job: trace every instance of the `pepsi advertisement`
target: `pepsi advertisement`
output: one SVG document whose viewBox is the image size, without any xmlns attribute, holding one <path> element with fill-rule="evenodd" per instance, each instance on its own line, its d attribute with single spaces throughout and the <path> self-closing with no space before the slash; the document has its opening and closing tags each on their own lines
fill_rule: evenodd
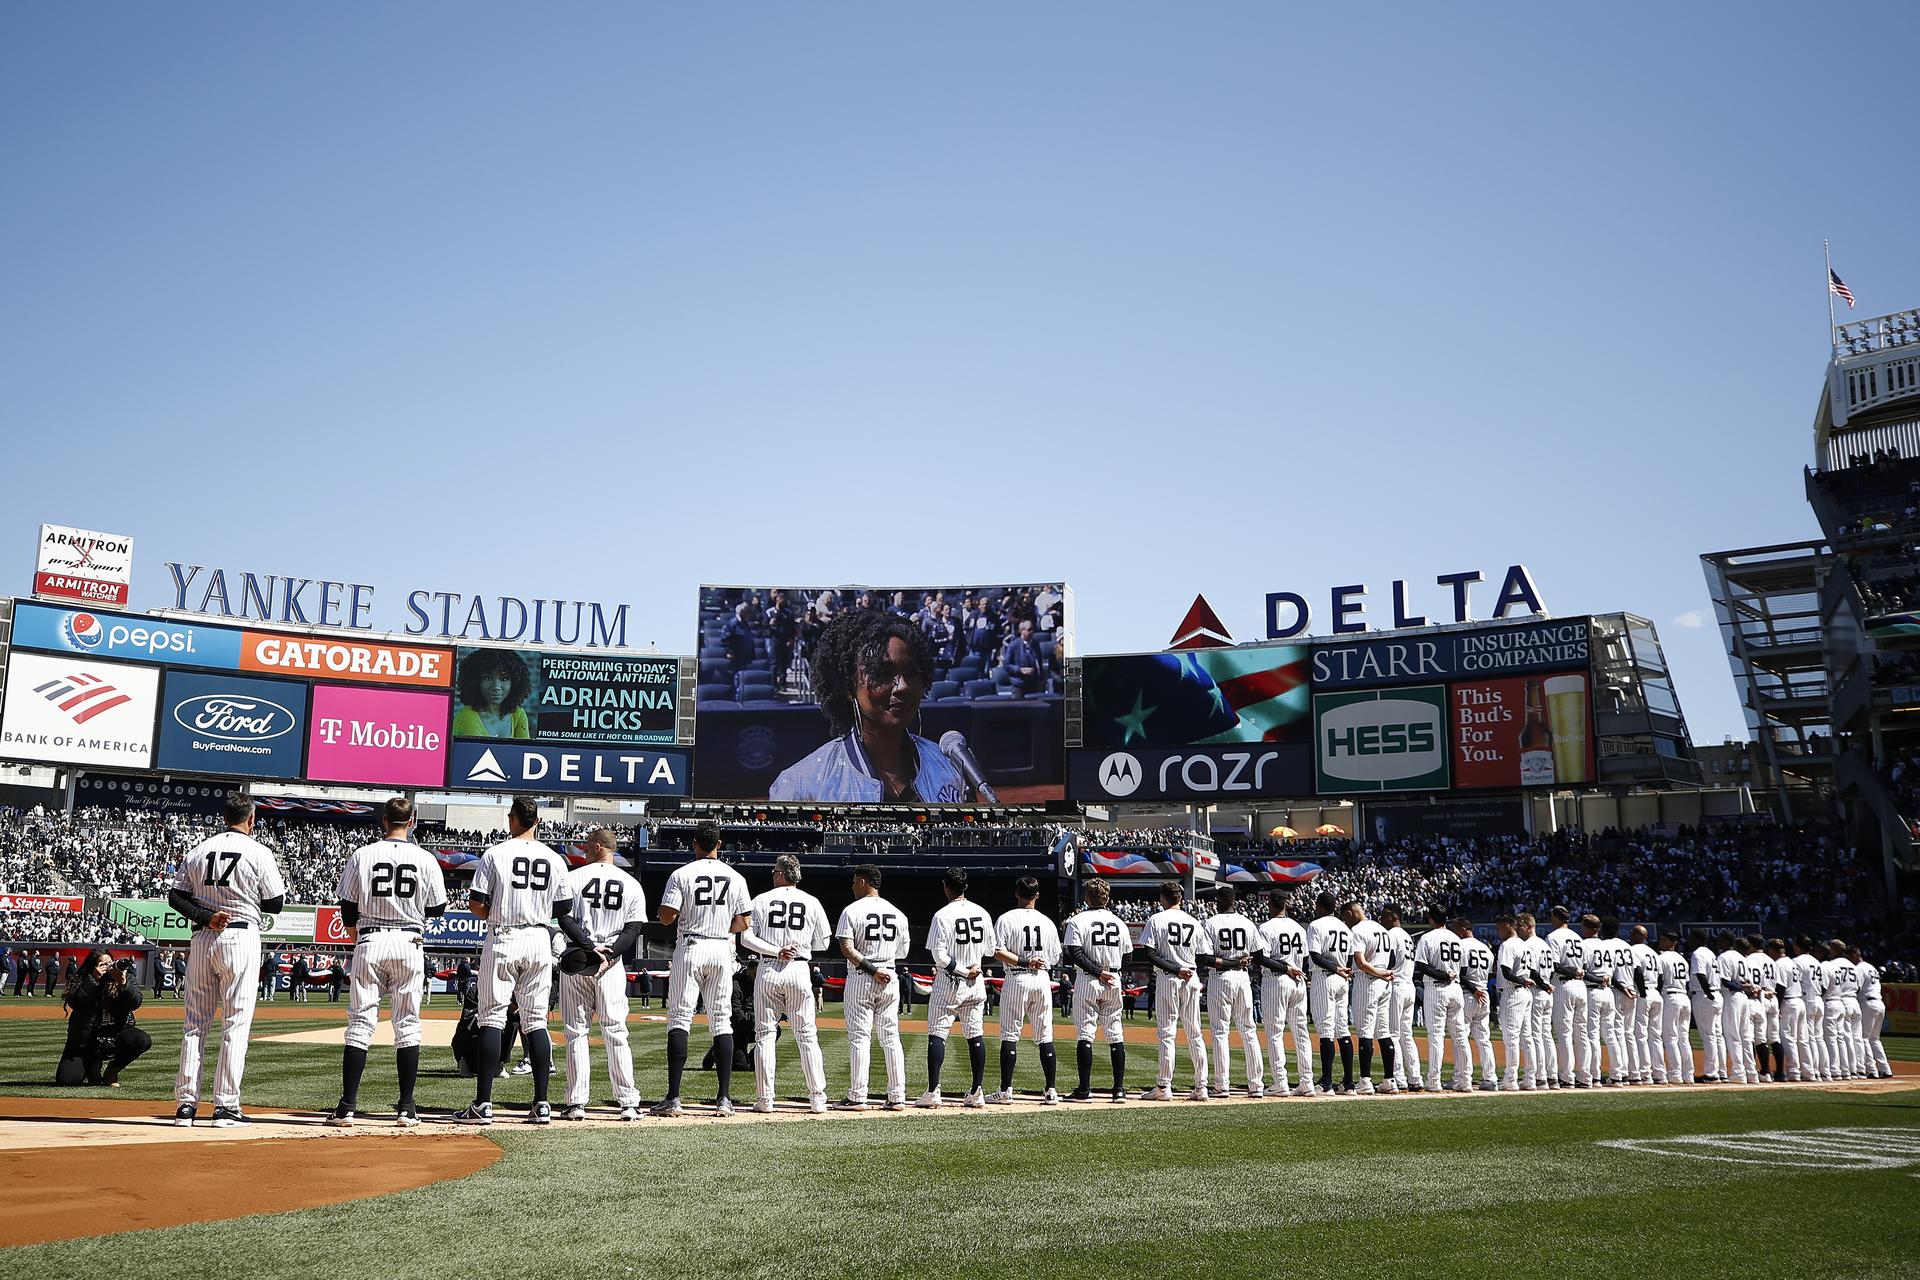
<svg viewBox="0 0 1920 1280">
<path fill-rule="evenodd" d="M 161 701 L 155 767 L 163 771 L 202 773 L 278 779 L 301 777 L 308 706 L 308 687 L 302 683 L 168 670 Z"/>
<path fill-rule="evenodd" d="M 242 633 L 237 629 L 172 622 L 154 618 L 78 609 L 59 608 L 23 602 L 15 606 L 11 644 L 18 648 L 107 659 L 131 660 L 220 669 L 238 669 L 241 664 Z"/>
</svg>

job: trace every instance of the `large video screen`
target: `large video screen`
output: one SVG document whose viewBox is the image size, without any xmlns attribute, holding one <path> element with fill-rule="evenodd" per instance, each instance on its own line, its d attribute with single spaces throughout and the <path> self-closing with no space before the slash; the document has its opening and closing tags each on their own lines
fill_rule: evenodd
<svg viewBox="0 0 1920 1280">
<path fill-rule="evenodd" d="M 1082 747 L 1071 754 L 1069 795 L 1077 801 L 1259 799 L 1305 794 L 1312 790 L 1310 650 L 1307 645 L 1268 645 L 1242 648 L 1091 657 L 1082 660 Z"/>
<path fill-rule="evenodd" d="M 553 743 L 625 743 L 672 744 L 675 740 L 679 668 L 676 658 L 607 655 L 588 652 L 540 652 L 464 646 L 457 650 L 454 680 L 455 707 L 451 733 L 458 738 L 517 739 Z"/>
<path fill-rule="evenodd" d="M 1061 798 L 1064 791 L 1065 659 L 1072 653 L 1070 593 L 1058 582 L 977 586 L 903 587 L 703 586 L 700 591 L 694 792 L 698 797 L 831 804 L 898 803 L 1032 803 Z"/>
</svg>

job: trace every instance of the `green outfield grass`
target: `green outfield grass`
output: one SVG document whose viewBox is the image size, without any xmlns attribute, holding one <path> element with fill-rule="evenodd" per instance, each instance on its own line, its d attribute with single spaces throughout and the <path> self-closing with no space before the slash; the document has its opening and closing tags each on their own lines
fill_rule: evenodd
<svg viewBox="0 0 1920 1280">
<path fill-rule="evenodd" d="M 35 1277 L 205 1273 L 340 1277 L 475 1276 L 494 1274 L 859 1276 L 1040 1274 L 1078 1276 L 1227 1274 L 1484 1276 L 1516 1269 L 1586 1275 L 1835 1277 L 1913 1274 L 1920 1265 L 1920 1164 L 1894 1169 L 1715 1163 L 1599 1146 L 1600 1140 L 1827 1127 L 1920 1128 L 1920 1089 L 1870 1094 L 1779 1088 L 1721 1093 L 1639 1091 L 1229 1106 L 1063 1108 L 1043 1113 L 829 1118 L 795 1123 L 535 1129 L 507 1122 L 485 1131 L 506 1153 L 493 1167 L 458 1182 L 335 1207 L 6 1251 L 6 1274 Z M 253 1044 L 245 1097 L 254 1106 L 328 1107 L 339 1088 L 337 1047 Z M 41 1094 L 61 1037 L 58 1023 L 0 1021 L 0 1089 Z M 177 1021 L 146 1019 L 157 1045 L 115 1095 L 166 1099 L 178 1048 Z M 448 1051 L 427 1051 L 422 1106 L 461 1106 L 473 1084 L 452 1075 Z M 634 1024 L 642 1091 L 657 1098 L 665 1075 L 660 1024 Z M 390 1100 L 391 1053 L 376 1049 L 362 1098 L 370 1107 Z M 845 1087 L 844 1038 L 823 1033 L 832 1090 Z M 924 1081 L 923 1036 L 908 1036 L 910 1091 Z M 1151 1047 L 1132 1047 L 1130 1079 L 1139 1088 L 1152 1075 Z M 783 1039 L 783 1094 L 798 1092 L 798 1072 Z M 1023 1050 L 1019 1085 L 1039 1087 L 1032 1047 Z M 527 1081 L 500 1081 L 501 1101 L 525 1101 Z M 689 1099 L 711 1095 L 711 1075 L 689 1075 Z M 1888 1040 L 1891 1056 L 1912 1061 L 1915 1041 Z M 949 1089 L 966 1071 L 963 1052 L 948 1064 Z M 990 1037 L 989 1084 L 996 1082 L 997 1046 Z"/>
</svg>

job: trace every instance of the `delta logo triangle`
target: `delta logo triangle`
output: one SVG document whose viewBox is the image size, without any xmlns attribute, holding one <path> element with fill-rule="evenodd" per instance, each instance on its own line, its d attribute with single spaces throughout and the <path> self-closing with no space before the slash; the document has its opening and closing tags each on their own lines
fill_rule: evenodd
<svg viewBox="0 0 1920 1280">
<path fill-rule="evenodd" d="M 484 782 L 503 783 L 507 782 L 507 775 L 491 748 L 485 750 L 470 769 L 466 780 L 472 782 Z"/>
<path fill-rule="evenodd" d="M 1203 595 L 1198 593 L 1169 644 L 1172 650 L 1191 650 L 1230 647 L 1233 643 L 1227 630 Z"/>
</svg>

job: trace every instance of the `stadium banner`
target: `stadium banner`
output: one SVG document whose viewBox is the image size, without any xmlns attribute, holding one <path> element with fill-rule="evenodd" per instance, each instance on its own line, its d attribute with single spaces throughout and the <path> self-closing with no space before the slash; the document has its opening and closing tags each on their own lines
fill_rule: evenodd
<svg viewBox="0 0 1920 1280">
<path fill-rule="evenodd" d="M 1429 804 L 1369 804 L 1366 809 L 1366 823 L 1355 837 L 1385 843 L 1420 837 L 1486 838 L 1525 834 L 1524 801 L 1500 800 L 1447 801 Z"/>
<path fill-rule="evenodd" d="M 1294 796 L 1310 793 L 1313 784 L 1311 745 L 1301 740 L 1296 742 L 1168 747 L 1132 747 L 1125 750 L 1076 749 L 1069 752 L 1068 798 L 1078 802 L 1213 801 Z"/>
<path fill-rule="evenodd" d="M 1310 715 L 1309 648 L 1299 643 L 1196 651 L 1088 657 L 1082 661 L 1083 745 L 1094 749 L 1229 743 L 1308 743 Z"/>
<path fill-rule="evenodd" d="M 108 534 L 45 523 L 40 525 L 33 595 L 44 597 L 66 599 L 94 605 L 124 606 L 129 596 L 133 539 L 129 536 Z"/>
<path fill-rule="evenodd" d="M 67 915 L 81 915 L 84 909 L 84 898 L 78 897 L 26 894 L 16 894 L 0 891 L 0 912 L 31 912 Z"/>
<path fill-rule="evenodd" d="M 630 747 L 588 746 L 566 747 L 508 741 L 455 741 L 451 746 L 447 785 L 454 790 L 519 791 L 553 794 L 599 794 L 613 796 L 686 796 L 690 788 L 690 751 L 671 747 L 642 750 Z"/>
<path fill-rule="evenodd" d="M 1450 780 L 1447 728 L 1447 688 L 1441 684 L 1381 690 L 1313 694 L 1316 793 L 1326 795 L 1448 789 Z"/>
<path fill-rule="evenodd" d="M 1064 798 L 1065 662 L 1073 653 L 1071 594 L 1062 583 L 869 589 L 852 587 L 701 586 L 693 791 L 701 798 L 860 804 L 889 800 L 869 756 L 868 738 L 878 738 L 881 751 L 915 761 L 914 781 L 894 802 L 927 804 L 978 803 L 987 798 L 968 778 L 968 757 L 1001 803 L 1037 803 Z M 911 654 L 927 665 L 927 681 L 901 681 L 880 701 L 866 691 L 857 646 L 830 643 L 862 617 L 889 617 L 905 633 L 886 650 Z M 853 732 L 857 715 L 867 738 Z"/>
<path fill-rule="evenodd" d="M 139 933 L 151 942 L 171 942 L 189 939 L 193 931 L 191 922 L 173 910 L 166 900 L 114 898 L 108 902 L 108 918 L 126 929 Z M 267 942 L 314 943 L 317 913 L 337 909 L 309 905 L 289 904 L 280 912 L 263 918 L 260 935 Z"/>
<path fill-rule="evenodd" d="M 452 682 L 453 650 L 444 647 L 400 644 L 304 634 L 251 631 L 244 632 L 238 665 L 241 670 L 272 675 L 345 680 L 360 683 L 449 688 Z"/>
<path fill-rule="evenodd" d="M 281 779 L 300 778 L 307 717 L 308 688 L 307 684 L 168 669 L 165 674 L 154 767 L 161 770 Z"/>
<path fill-rule="evenodd" d="M 424 943 L 428 946 L 451 946 L 479 945 L 485 939 L 486 923 L 465 910 L 450 909 L 441 916 L 429 919 L 424 932 Z M 342 946 L 354 945 L 356 938 L 342 920 L 337 906 L 316 907 L 312 941 L 319 945 Z"/>
<path fill-rule="evenodd" d="M 313 687 L 307 747 L 307 778 L 318 781 L 353 782 L 382 786 L 439 788 L 445 781 L 449 697 L 442 694 L 323 685 Z"/>
<path fill-rule="evenodd" d="M 236 629 L 181 623 L 124 614 L 64 608 L 20 602 L 14 610 L 13 647 L 100 658 L 167 663 L 232 671 L 240 666 L 242 632 Z"/>
<path fill-rule="evenodd" d="M 155 668 L 16 652 L 10 655 L 0 727 L 0 758 L 118 768 L 147 768 L 150 762 L 160 672 Z"/>
<path fill-rule="evenodd" d="M 1590 620 L 1584 617 L 1505 625 L 1482 625 L 1443 631 L 1347 641 L 1315 642 L 1312 653 L 1312 685 L 1316 692 L 1441 681 L 1483 679 L 1589 667 L 1591 658 Z"/>
<path fill-rule="evenodd" d="M 607 656 L 463 646 L 456 653 L 453 735 L 457 738 L 522 739 L 549 742 L 674 744 L 678 709 L 678 660 L 672 657 Z"/>
<path fill-rule="evenodd" d="M 1450 723 L 1455 787 L 1462 790 L 1581 785 L 1595 778 L 1594 742 L 1587 672 L 1583 670 L 1544 677 L 1516 677 L 1451 685 Z"/>
<path fill-rule="evenodd" d="M 1920 1035 L 1920 983 L 1882 983 L 1883 999 L 1887 1009 L 1886 1031 L 1894 1034 L 1909 1035 Z"/>
<path fill-rule="evenodd" d="M 164 813 L 186 813 L 211 816 L 220 814 L 231 788 L 223 784 L 163 781 L 159 778 L 89 772 L 77 782 L 76 802 L 78 806 L 98 806 L 116 810 Z"/>
</svg>

